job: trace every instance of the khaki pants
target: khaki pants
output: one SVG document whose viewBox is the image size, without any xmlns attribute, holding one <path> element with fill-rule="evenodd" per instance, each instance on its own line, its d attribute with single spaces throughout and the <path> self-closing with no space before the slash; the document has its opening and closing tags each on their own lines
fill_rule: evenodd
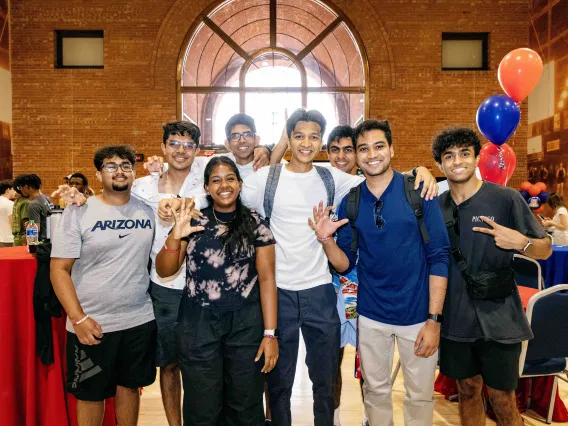
<svg viewBox="0 0 568 426">
<path fill-rule="evenodd" d="M 360 315 L 359 320 L 359 341 L 365 405 L 365 410 L 371 426 L 394 426 L 393 418 L 391 373 L 393 365 L 395 338 L 398 347 L 406 391 L 403 404 L 404 421 L 406 426 L 427 426 L 432 425 L 434 404 L 433 396 L 436 365 L 438 360 L 438 352 L 428 358 L 417 357 L 414 353 L 414 345 L 418 334 L 424 323 L 408 326 L 396 326 L 384 324 Z"/>
</svg>

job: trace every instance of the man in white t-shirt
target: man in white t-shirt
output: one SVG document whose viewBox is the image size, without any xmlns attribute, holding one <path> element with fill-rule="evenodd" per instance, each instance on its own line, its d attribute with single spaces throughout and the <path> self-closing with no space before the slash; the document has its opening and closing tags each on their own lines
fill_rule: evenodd
<svg viewBox="0 0 568 426">
<path fill-rule="evenodd" d="M 12 233 L 12 214 L 14 202 L 12 200 L 15 195 L 15 191 L 13 188 L 13 181 L 9 180 L 2 180 L 0 183 L 0 248 L 13 246 L 14 239 Z"/>
<path fill-rule="evenodd" d="M 281 340 L 279 360 L 275 368 L 268 376 L 272 422 L 275 426 L 292 424 L 290 401 L 297 361 L 300 329 L 306 346 L 306 362 L 313 387 L 315 425 L 332 425 L 334 412 L 334 392 L 337 373 L 340 342 L 340 322 L 336 307 L 336 296 L 326 256 L 321 245 L 309 227 L 307 220 L 313 214 L 313 207 L 330 198 L 330 193 L 334 193 L 332 204 L 337 206 L 352 187 L 357 186 L 364 178 L 345 173 L 335 168 L 328 168 L 326 173 L 313 167 L 313 161 L 321 148 L 327 120 L 317 111 L 296 110 L 289 118 L 286 125 L 292 156 L 290 163 L 282 167 L 275 186 L 270 168 L 264 168 L 245 179 L 241 196 L 245 204 L 270 220 L 270 227 L 276 240 L 276 277 L 278 289 L 278 327 Z M 269 198 L 273 200 L 271 211 L 266 211 L 270 206 Z"/>
</svg>

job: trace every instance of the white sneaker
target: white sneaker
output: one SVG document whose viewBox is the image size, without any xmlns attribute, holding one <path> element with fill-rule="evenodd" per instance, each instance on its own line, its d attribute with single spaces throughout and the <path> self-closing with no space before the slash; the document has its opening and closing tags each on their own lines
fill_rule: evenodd
<svg viewBox="0 0 568 426">
<path fill-rule="evenodd" d="M 338 408 L 334 410 L 334 417 L 333 426 L 341 426 L 340 419 L 340 409 Z"/>
</svg>

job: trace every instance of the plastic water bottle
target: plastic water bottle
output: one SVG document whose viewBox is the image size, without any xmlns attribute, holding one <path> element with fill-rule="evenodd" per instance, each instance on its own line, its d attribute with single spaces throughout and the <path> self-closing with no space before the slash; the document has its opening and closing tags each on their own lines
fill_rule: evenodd
<svg viewBox="0 0 568 426">
<path fill-rule="evenodd" d="M 28 252 L 35 252 L 35 250 L 31 251 L 30 250 L 30 246 L 37 246 L 39 237 L 38 235 L 39 233 L 38 227 L 34 220 L 30 220 L 27 226 L 26 227 L 26 237 L 28 249 Z"/>
</svg>

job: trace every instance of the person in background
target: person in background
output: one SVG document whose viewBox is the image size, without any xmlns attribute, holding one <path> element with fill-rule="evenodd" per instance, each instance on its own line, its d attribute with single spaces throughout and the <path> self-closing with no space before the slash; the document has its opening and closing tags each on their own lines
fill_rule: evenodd
<svg viewBox="0 0 568 426">
<path fill-rule="evenodd" d="M 357 268 L 356 266 L 345 276 L 332 269 L 333 282 L 337 295 L 337 307 L 341 324 L 341 336 L 339 358 L 339 365 L 336 383 L 335 396 L 334 426 L 340 426 L 340 411 L 342 384 L 341 366 L 344 358 L 345 346 L 350 344 L 357 349 L 357 322 L 356 301 L 358 285 Z M 336 126 L 330 133 L 327 142 L 327 153 L 331 166 L 351 175 L 360 175 L 360 170 L 357 165 L 357 161 L 353 139 L 354 132 L 350 125 Z M 363 426 L 368 425 L 368 420 L 363 408 Z M 361 386 L 361 396 L 362 392 L 363 381 L 362 376 L 359 381 Z"/>
<path fill-rule="evenodd" d="M 23 246 L 27 245 L 25 234 L 25 229 L 29 219 L 28 209 L 30 201 L 26 191 L 23 192 L 21 188 L 29 175 L 23 174 L 17 176 L 14 180 L 14 189 L 17 194 L 17 198 L 14 203 L 12 217 L 12 232 L 14 239 L 14 246 Z"/>
<path fill-rule="evenodd" d="M 546 184 L 548 179 L 548 171 L 545 165 L 543 164 L 541 164 L 537 174 L 539 183 L 540 182 L 542 182 Z"/>
<path fill-rule="evenodd" d="M 95 195 L 94 191 L 89 187 L 89 183 L 87 177 L 81 173 L 77 172 L 70 175 L 69 186 L 74 187 L 81 193 L 87 197 Z"/>
<path fill-rule="evenodd" d="M 12 218 L 14 202 L 11 200 L 15 197 L 15 192 L 13 188 L 13 180 L 2 180 L 0 183 L 0 248 L 13 246 L 14 238 L 12 232 Z"/>
<path fill-rule="evenodd" d="M 28 219 L 34 221 L 38 227 L 38 241 L 41 242 L 48 239 L 48 233 L 47 218 L 49 217 L 54 206 L 50 198 L 41 193 L 41 179 L 36 174 L 29 174 L 21 178 L 18 182 L 18 186 L 23 196 L 27 197 L 30 201 L 28 208 Z"/>
<path fill-rule="evenodd" d="M 565 195 L 564 194 L 564 183 L 566 179 L 567 174 L 562 161 L 560 163 L 557 170 L 556 171 L 556 192 L 561 196 Z"/>
<path fill-rule="evenodd" d="M 568 211 L 562 197 L 559 193 L 552 193 L 547 199 L 546 204 L 551 210 L 552 219 L 548 218 L 542 221 L 542 225 L 552 231 L 553 244 L 558 245 L 568 245 Z"/>
</svg>

